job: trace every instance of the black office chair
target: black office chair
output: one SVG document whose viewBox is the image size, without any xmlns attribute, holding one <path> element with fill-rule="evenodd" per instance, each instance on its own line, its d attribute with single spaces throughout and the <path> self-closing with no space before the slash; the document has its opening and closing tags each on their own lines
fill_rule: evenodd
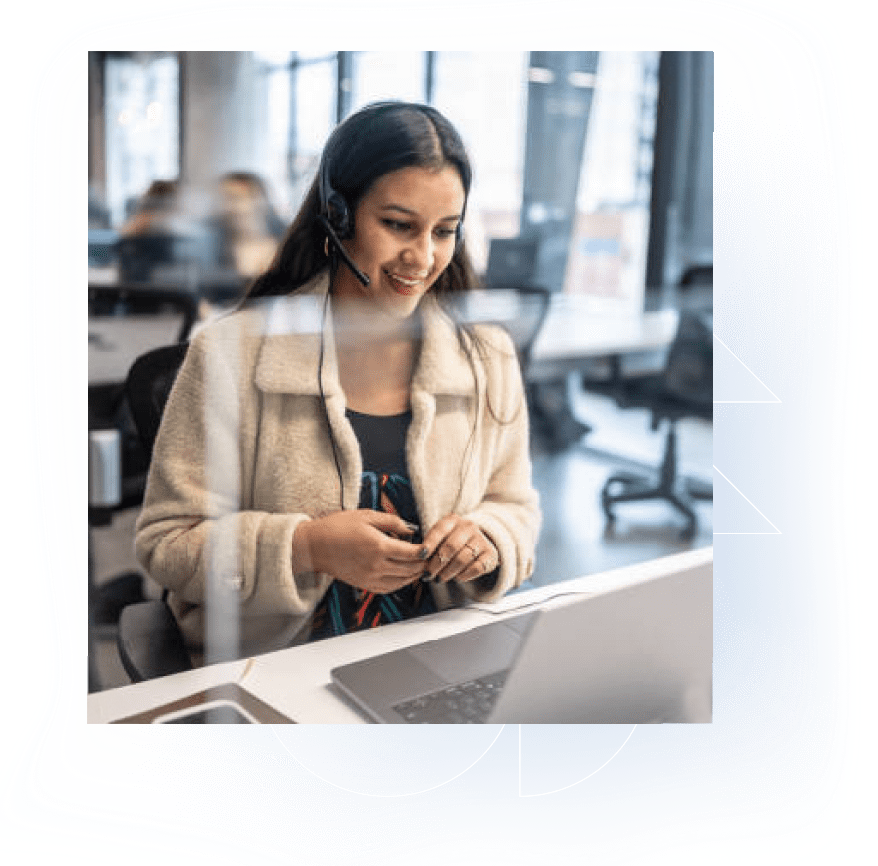
<svg viewBox="0 0 878 866">
<path fill-rule="evenodd" d="M 181 633 L 167 602 L 167 589 L 160 600 L 144 600 L 125 606 L 120 613 L 117 636 L 117 646 L 123 667 L 133 682 L 137 682 L 187 670 L 193 667 Z M 155 349 L 139 357 L 131 367 L 125 385 L 126 397 L 146 455 L 150 459 L 164 408 L 177 374 L 186 354 L 187 344 L 179 343 Z"/>
<path fill-rule="evenodd" d="M 547 288 L 531 286 L 520 286 L 508 290 L 518 294 L 521 313 L 514 321 L 505 324 L 515 343 L 521 365 L 530 420 L 531 439 L 540 449 L 552 453 L 562 451 L 581 439 L 592 428 L 575 418 L 568 403 L 566 381 L 534 382 L 529 375 L 533 347 L 548 314 L 553 294 Z"/>
<path fill-rule="evenodd" d="M 712 421 L 713 398 L 712 329 L 704 316 L 692 313 L 682 313 L 675 338 L 670 348 L 666 364 L 662 373 L 625 381 L 618 376 L 604 392 L 612 394 L 621 408 L 647 408 L 652 412 L 651 428 L 656 431 L 662 421 L 668 421 L 663 460 L 655 479 L 625 472 L 615 473 L 605 483 L 601 493 L 601 503 L 609 524 L 615 521 L 614 507 L 620 503 L 659 499 L 670 502 L 687 520 L 680 536 L 685 540 L 692 540 L 697 530 L 697 517 L 693 508 L 693 500 L 712 500 L 712 485 L 678 477 L 676 424 L 680 419 L 692 417 Z"/>
<path fill-rule="evenodd" d="M 489 285 L 486 291 L 512 295 L 514 299 L 507 314 L 494 320 L 506 329 L 513 341 L 521 369 L 529 415 L 532 441 L 551 451 L 560 450 L 589 429 L 573 418 L 563 400 L 552 399 L 556 395 L 546 392 L 541 385 L 530 380 L 529 373 L 533 348 L 548 313 L 551 302 L 551 292 L 544 287 L 530 286 L 509 286 Z"/>
<path fill-rule="evenodd" d="M 522 287 L 514 286 L 501 289 L 490 289 L 488 290 L 509 293 L 515 300 L 510 310 L 511 315 L 503 317 L 499 322 L 510 335 L 517 353 L 523 376 L 526 382 L 534 344 L 547 315 L 551 300 L 551 294 L 546 288 L 531 286 Z"/>
<path fill-rule="evenodd" d="M 180 315 L 180 323 L 175 339 L 179 341 L 186 340 L 197 318 L 198 313 L 197 300 L 190 291 L 169 287 L 158 287 L 133 284 L 123 282 L 118 284 L 106 285 L 89 284 L 88 289 L 88 306 L 89 316 L 132 316 L 153 315 L 167 311 Z"/>
<path fill-rule="evenodd" d="M 204 239 L 178 234 L 164 232 L 119 237 L 116 246 L 120 280 L 126 283 L 140 283 L 163 282 L 162 271 L 174 270 L 193 266 L 198 268 L 204 264 L 206 253 Z"/>
</svg>

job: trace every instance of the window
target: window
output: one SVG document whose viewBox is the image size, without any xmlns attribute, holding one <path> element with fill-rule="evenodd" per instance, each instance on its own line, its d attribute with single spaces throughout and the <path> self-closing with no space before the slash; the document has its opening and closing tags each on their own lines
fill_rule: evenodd
<svg viewBox="0 0 878 866">
<path fill-rule="evenodd" d="M 353 64 L 352 99 L 352 111 L 372 102 L 389 99 L 397 99 L 412 102 L 423 102 L 425 98 L 424 90 L 425 78 L 425 52 L 386 51 L 388 52 L 354 52 Z"/>
<path fill-rule="evenodd" d="M 658 52 L 601 52 L 577 195 L 577 211 L 565 280 L 565 292 L 590 295 L 598 303 L 604 301 L 609 306 L 639 308 L 643 302 L 650 206 L 652 165 L 658 86 Z"/>
<path fill-rule="evenodd" d="M 152 181 L 158 179 L 172 180 L 179 176 L 179 70 L 176 55 L 145 53 L 125 55 L 108 55 L 105 64 L 106 196 L 113 226 L 117 227 L 125 220 L 132 202 L 145 192 Z"/>
<path fill-rule="evenodd" d="M 467 246 L 477 271 L 483 272 L 486 268 L 489 239 L 496 237 L 512 237 L 518 235 L 522 190 L 527 95 L 526 82 L 527 52 L 438 52 L 436 57 L 434 105 L 447 116 L 459 131 L 469 152 L 474 174 L 466 221 Z"/>
</svg>

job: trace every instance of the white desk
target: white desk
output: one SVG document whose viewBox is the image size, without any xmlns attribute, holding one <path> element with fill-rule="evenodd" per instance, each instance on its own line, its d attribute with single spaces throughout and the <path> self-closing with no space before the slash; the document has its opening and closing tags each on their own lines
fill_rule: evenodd
<svg viewBox="0 0 878 866">
<path fill-rule="evenodd" d="M 659 571 L 672 558 L 681 569 L 712 561 L 713 547 L 686 552 L 606 572 L 516 593 L 496 603 L 449 610 L 430 616 L 300 646 L 248 659 L 200 669 L 135 685 L 95 693 L 88 695 L 88 723 L 112 722 L 149 710 L 211 687 L 227 683 L 237 683 L 261 701 L 298 723 L 366 723 L 365 719 L 330 688 L 330 670 L 336 666 L 420 642 L 467 630 L 504 616 L 513 616 L 524 607 L 548 603 L 551 598 L 564 594 L 602 591 L 641 580 Z"/>
<path fill-rule="evenodd" d="M 88 373 L 89 385 L 116 384 L 124 381 L 133 362 L 141 355 L 155 348 L 177 342 L 182 322 L 182 316 L 176 312 L 134 316 L 105 316 L 89 318 Z"/>
<path fill-rule="evenodd" d="M 530 379 L 537 381 L 555 378 L 576 370 L 581 370 L 593 360 L 621 355 L 643 355 L 665 352 L 675 337 L 679 319 L 678 310 L 670 309 L 634 314 L 599 312 L 591 309 L 586 300 L 571 296 L 555 296 L 533 346 L 528 374 Z"/>
<path fill-rule="evenodd" d="M 661 353 L 669 347 L 675 336 L 679 319 L 677 310 L 671 308 L 650 312 L 616 310 L 605 302 L 583 295 L 552 294 L 547 314 L 532 346 L 527 374 L 531 381 L 545 381 L 560 378 L 573 371 L 588 369 L 595 360 L 616 356 L 644 355 Z M 498 289 L 472 291 L 464 301 L 463 316 L 469 322 L 495 321 L 505 325 L 514 334 L 523 327 L 526 334 L 536 309 L 527 305 L 537 303 L 528 297 L 521 298 L 513 291 Z"/>
<path fill-rule="evenodd" d="M 532 348 L 529 378 L 542 381 L 556 379 L 597 359 L 618 355 L 634 355 L 666 350 L 673 340 L 678 322 L 678 312 L 672 309 L 632 314 L 606 312 L 595 308 L 588 298 L 574 296 L 554 295 L 547 316 Z M 176 342 L 181 321 L 179 313 L 120 317 L 90 317 L 89 322 L 89 384 L 123 382 L 133 361 L 141 354 L 155 347 Z M 490 297 L 485 307 L 486 315 L 492 312 Z M 477 311 L 481 305 L 481 297 L 474 304 Z"/>
</svg>

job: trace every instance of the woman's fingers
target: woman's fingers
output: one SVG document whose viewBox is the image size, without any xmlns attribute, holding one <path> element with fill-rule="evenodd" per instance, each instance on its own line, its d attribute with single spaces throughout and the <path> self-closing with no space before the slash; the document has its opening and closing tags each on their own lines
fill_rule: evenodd
<svg viewBox="0 0 878 866">
<path fill-rule="evenodd" d="M 423 561 L 420 557 L 421 546 L 397 538 L 394 534 L 402 530 L 411 535 L 410 526 L 396 516 L 365 510 L 338 512 L 313 520 L 302 526 L 305 554 L 295 556 L 297 567 L 327 573 L 344 582 L 361 588 L 379 592 L 390 592 L 419 578 L 423 573 Z"/>
<path fill-rule="evenodd" d="M 487 551 L 485 551 L 472 561 L 469 566 L 453 578 L 455 580 L 459 582 L 469 582 L 490 573 L 496 569 L 499 561 Z"/>
<path fill-rule="evenodd" d="M 419 527 L 408 523 L 398 516 L 390 513 L 364 509 L 354 513 L 360 514 L 363 519 L 380 531 L 389 536 L 404 540 L 410 539 Z"/>
<path fill-rule="evenodd" d="M 431 540 L 436 546 L 427 563 L 427 569 L 432 579 L 445 583 L 452 579 L 463 582 L 472 580 L 495 569 L 498 563 L 496 549 L 472 521 L 450 515 L 433 527 L 425 540 L 425 546 L 429 551 Z"/>
<path fill-rule="evenodd" d="M 428 557 L 432 557 L 435 553 L 437 548 L 456 527 L 461 518 L 454 514 L 450 514 L 439 520 L 429 531 L 424 539 L 423 546 L 427 553 Z"/>
<path fill-rule="evenodd" d="M 460 582 L 466 582 L 474 579 L 491 570 L 497 566 L 488 567 L 490 555 L 489 550 L 492 546 L 482 535 L 473 535 L 459 547 L 453 542 L 440 548 L 446 554 L 441 554 L 444 558 L 447 553 L 448 560 L 434 578 L 443 583 L 452 580 Z"/>
</svg>

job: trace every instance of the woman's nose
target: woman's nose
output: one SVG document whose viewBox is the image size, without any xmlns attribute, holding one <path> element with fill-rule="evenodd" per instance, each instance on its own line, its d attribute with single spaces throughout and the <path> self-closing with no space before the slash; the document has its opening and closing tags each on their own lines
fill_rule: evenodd
<svg viewBox="0 0 878 866">
<path fill-rule="evenodd" d="M 433 266 L 435 257 L 434 241 L 430 232 L 417 235 L 406 248 L 404 252 L 404 260 L 407 264 L 417 268 L 419 272 L 425 272 L 431 270 Z"/>
</svg>

